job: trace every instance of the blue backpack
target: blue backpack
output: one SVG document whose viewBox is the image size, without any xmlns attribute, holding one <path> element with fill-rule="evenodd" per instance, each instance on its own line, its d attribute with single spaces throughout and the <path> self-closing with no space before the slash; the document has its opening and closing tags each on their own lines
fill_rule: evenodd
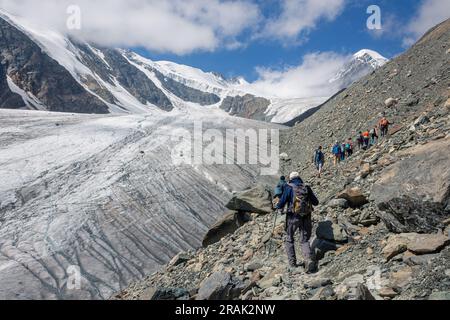
<svg viewBox="0 0 450 320">
<path fill-rule="evenodd" d="M 317 150 L 315 156 L 315 162 L 317 163 L 324 162 L 324 154 L 321 152 L 323 151 Z"/>
<path fill-rule="evenodd" d="M 333 151 L 332 151 L 334 155 L 338 155 L 340 152 L 341 151 L 340 146 L 336 145 L 333 147 Z"/>
</svg>

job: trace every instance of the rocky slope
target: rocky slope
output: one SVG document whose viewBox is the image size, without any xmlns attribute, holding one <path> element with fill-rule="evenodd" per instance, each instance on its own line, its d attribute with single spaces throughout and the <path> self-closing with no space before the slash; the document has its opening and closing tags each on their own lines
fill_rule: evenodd
<svg viewBox="0 0 450 320">
<path fill-rule="evenodd" d="M 283 245 L 284 217 L 278 217 L 273 234 L 272 226 L 276 215 L 267 213 L 270 198 L 263 187 L 236 195 L 227 207 L 234 210 L 215 224 L 204 240 L 205 248 L 179 254 L 164 269 L 131 286 L 114 297 L 118 299 L 240 299 L 244 300 L 283 299 L 337 300 L 346 299 L 420 299 L 441 300 L 450 298 L 450 156 L 448 152 L 450 145 L 450 19 L 427 33 L 411 50 L 355 84 L 331 100 L 312 116 L 284 135 L 283 174 L 297 169 L 320 197 L 321 204 L 313 214 L 314 226 L 313 248 L 319 263 L 318 273 L 308 275 L 301 269 L 288 269 Z M 346 139 L 360 130 L 369 128 L 377 122 L 383 111 L 395 123 L 391 128 L 389 136 L 367 151 L 358 151 L 354 156 L 335 168 L 327 161 L 326 171 L 322 179 L 317 178 L 311 164 L 313 149 L 319 145 L 330 146 L 337 139 Z"/>
</svg>

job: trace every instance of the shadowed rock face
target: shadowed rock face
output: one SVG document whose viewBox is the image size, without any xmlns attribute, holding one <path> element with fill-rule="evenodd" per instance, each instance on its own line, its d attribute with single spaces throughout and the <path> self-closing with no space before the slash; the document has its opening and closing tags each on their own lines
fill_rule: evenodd
<svg viewBox="0 0 450 320">
<path fill-rule="evenodd" d="M 142 103 L 145 104 L 148 102 L 157 106 L 161 109 L 166 111 L 170 111 L 173 109 L 173 105 L 167 97 L 144 73 L 134 66 L 129 63 L 120 53 L 119 51 L 112 49 L 102 49 L 103 54 L 105 55 L 105 59 L 112 69 L 115 76 L 121 85 Z"/>
<path fill-rule="evenodd" d="M 415 147 L 404 154 L 407 158 L 393 165 L 377 182 L 373 187 L 371 197 L 383 212 L 382 219 L 393 232 L 434 232 L 449 213 L 450 189 L 450 156 L 448 152 L 450 148 L 450 138 Z"/>
<path fill-rule="evenodd" d="M 16 95 L 12 95 L 9 89 L 5 88 L 6 75 L 9 75 L 13 82 L 25 91 L 32 93 L 39 101 L 46 105 L 49 111 L 105 114 L 109 112 L 108 107 L 96 97 L 90 94 L 71 76 L 69 72 L 46 54 L 32 41 L 24 34 L 0 17 L 0 62 L 3 66 L 0 70 L 1 83 L 1 87 L 7 89 L 1 95 L 0 106 L 11 108 L 20 108 L 24 107 L 24 103 L 19 101 Z"/>
<path fill-rule="evenodd" d="M 25 108 L 26 106 L 21 96 L 11 91 L 7 82 L 7 76 L 6 69 L 4 65 L 0 64 L 0 108 L 16 109 L 17 108 Z"/>
<path fill-rule="evenodd" d="M 156 76 L 163 86 L 182 100 L 190 102 L 197 103 L 203 106 L 213 105 L 221 101 L 220 97 L 214 94 L 210 93 L 206 93 L 189 87 L 181 83 L 170 78 L 166 77 L 161 73 L 156 70 L 153 70 Z"/>
<path fill-rule="evenodd" d="M 227 97 L 223 102 L 220 108 L 225 111 L 232 115 L 250 119 L 258 120 L 263 121 L 270 121 L 266 115 L 266 111 L 270 104 L 270 101 L 264 98 L 260 98 L 249 94 L 245 95 L 246 96 Z"/>
</svg>

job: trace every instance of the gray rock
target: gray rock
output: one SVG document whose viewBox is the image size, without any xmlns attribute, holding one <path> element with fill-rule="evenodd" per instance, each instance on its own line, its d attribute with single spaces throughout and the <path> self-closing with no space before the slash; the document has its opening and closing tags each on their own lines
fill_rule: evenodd
<svg viewBox="0 0 450 320">
<path fill-rule="evenodd" d="M 246 213 L 242 213 L 235 211 L 230 211 L 220 220 L 216 223 L 209 229 L 202 242 L 203 247 L 207 247 L 211 245 L 220 241 L 224 237 L 230 234 L 232 234 L 243 225 L 251 220 L 251 216 Z"/>
<path fill-rule="evenodd" d="M 225 111 L 232 115 L 250 119 L 265 121 L 270 121 L 270 118 L 267 117 L 266 111 L 269 106 L 271 102 L 268 99 L 256 97 L 250 94 L 246 94 L 245 96 L 228 97 L 224 99 L 220 108 Z"/>
<path fill-rule="evenodd" d="M 448 164 L 450 160 L 450 154 L 446 151 L 450 149 L 450 138 L 448 138 L 415 147 L 403 152 L 407 158 L 391 166 L 374 185 L 372 189 L 371 197 L 381 211 L 380 216 L 390 231 L 398 233 L 410 232 L 431 233 L 442 226 L 442 221 L 446 218 L 445 209 L 449 200 L 448 196 L 450 192 L 450 168 Z"/>
<path fill-rule="evenodd" d="M 200 288 L 196 300 L 232 300 L 239 297 L 244 287 L 240 281 L 233 279 L 231 275 L 225 272 L 221 271 L 213 274 L 208 278 L 201 283 Z"/>
<path fill-rule="evenodd" d="M 320 289 L 309 299 L 312 300 L 327 300 L 335 296 L 335 293 L 332 286 L 330 285 L 328 285 Z"/>
<path fill-rule="evenodd" d="M 188 254 L 184 252 L 182 252 L 178 254 L 169 262 L 168 267 L 169 268 L 177 266 L 181 264 L 185 263 L 191 259 L 191 256 Z"/>
<path fill-rule="evenodd" d="M 359 207 L 363 206 L 368 203 L 368 200 L 359 188 L 355 187 L 356 188 L 349 188 L 343 191 L 337 195 L 337 198 L 347 200 L 351 207 Z"/>
<path fill-rule="evenodd" d="M 240 193 L 233 197 L 230 201 L 226 206 L 228 209 L 237 211 L 253 213 L 264 214 L 269 214 L 273 212 L 272 196 L 270 191 L 269 191 L 264 187 L 258 184 L 258 186 L 250 190 Z"/>
<path fill-rule="evenodd" d="M 424 265 L 428 264 L 434 259 L 440 256 L 438 255 L 440 254 L 427 254 L 429 255 L 413 256 L 408 256 L 403 259 L 403 260 L 407 265 L 411 266 Z"/>
<path fill-rule="evenodd" d="M 440 291 L 442 292 L 437 292 L 433 293 L 430 295 L 429 300 L 447 301 L 450 300 L 450 291 Z"/>
<path fill-rule="evenodd" d="M 156 288 L 152 287 L 147 289 L 139 296 L 139 300 L 147 300 L 145 301 L 154 300 L 159 300 L 157 301 L 166 300 L 188 300 L 190 296 L 189 292 L 185 289 L 179 288 Z"/>
<path fill-rule="evenodd" d="M 334 199 L 330 201 L 327 206 L 330 208 L 341 208 L 345 209 L 349 207 L 349 204 L 347 200 L 345 199 Z"/>
<path fill-rule="evenodd" d="M 339 243 L 344 243 L 348 241 L 348 236 L 346 232 L 340 225 L 334 224 L 330 221 L 324 221 L 319 223 L 316 232 L 317 237 L 320 239 L 326 240 Z"/>
</svg>

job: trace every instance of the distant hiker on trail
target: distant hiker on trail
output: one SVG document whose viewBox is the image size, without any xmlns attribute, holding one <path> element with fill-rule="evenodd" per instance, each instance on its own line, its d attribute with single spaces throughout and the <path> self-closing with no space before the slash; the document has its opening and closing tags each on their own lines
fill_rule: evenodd
<svg viewBox="0 0 450 320">
<path fill-rule="evenodd" d="M 314 159 L 314 163 L 318 172 L 318 177 L 321 178 L 321 174 L 324 166 L 325 161 L 325 157 L 322 151 L 322 146 L 318 146 L 320 147 L 315 151 Z"/>
<path fill-rule="evenodd" d="M 346 155 L 346 143 L 342 143 L 341 146 L 341 154 L 340 152 L 341 157 L 341 161 L 345 161 Z"/>
<path fill-rule="evenodd" d="M 286 249 L 290 267 L 294 268 L 298 267 L 294 239 L 297 230 L 300 230 L 300 239 L 304 260 L 304 264 L 306 272 L 310 273 L 315 271 L 316 267 L 315 259 L 311 251 L 310 242 L 312 231 L 312 218 L 313 206 L 319 205 L 319 201 L 311 188 L 304 184 L 297 172 L 293 172 L 290 176 L 290 181 L 285 190 L 281 199 L 277 206 L 278 211 L 282 209 L 287 205 L 288 207 L 286 222 Z"/>
<path fill-rule="evenodd" d="M 351 157 L 353 154 L 353 142 L 352 138 L 349 138 L 346 144 L 345 149 L 346 147 L 347 157 Z"/>
<path fill-rule="evenodd" d="M 385 116 L 383 116 L 379 123 L 379 127 L 381 132 L 381 137 L 383 137 L 387 136 L 389 129 L 389 125 L 391 124 Z"/>
<path fill-rule="evenodd" d="M 340 155 L 341 149 L 341 147 L 339 142 L 337 140 L 336 142 L 332 149 L 332 153 L 334 157 L 334 166 L 337 166 L 338 162 L 339 164 L 341 160 L 341 153 Z"/>
<path fill-rule="evenodd" d="M 363 149 L 364 145 L 364 139 L 363 134 L 360 130 L 359 134 L 358 138 L 357 136 L 358 149 L 359 150 Z"/>
<path fill-rule="evenodd" d="M 370 137 L 370 133 L 369 131 L 365 131 L 364 133 L 363 131 L 363 149 L 366 150 L 369 148 Z"/>
<path fill-rule="evenodd" d="M 281 176 L 279 181 L 274 191 L 274 206 L 275 208 L 279 201 L 279 200 L 282 196 L 284 192 L 284 190 L 287 184 L 286 178 L 283 176 Z"/>
<path fill-rule="evenodd" d="M 376 144 L 378 141 L 379 136 L 378 138 L 377 128 L 375 126 L 370 132 L 370 145 L 372 146 L 376 145 Z"/>
</svg>

